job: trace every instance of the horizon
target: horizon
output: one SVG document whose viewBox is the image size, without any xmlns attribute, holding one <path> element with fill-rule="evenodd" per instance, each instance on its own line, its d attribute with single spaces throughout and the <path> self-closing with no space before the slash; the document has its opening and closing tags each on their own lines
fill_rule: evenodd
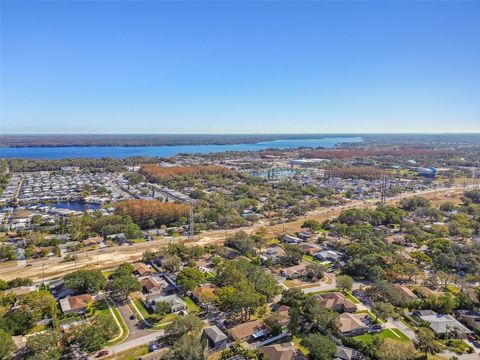
<svg viewBox="0 0 480 360">
<path fill-rule="evenodd" d="M 420 133 L 480 133 L 480 48 L 471 45 L 480 39 L 479 2 L 127 2 L 63 2 L 1 1 L 0 132 L 7 135 L 50 134 L 292 134 L 371 134 Z"/>
</svg>

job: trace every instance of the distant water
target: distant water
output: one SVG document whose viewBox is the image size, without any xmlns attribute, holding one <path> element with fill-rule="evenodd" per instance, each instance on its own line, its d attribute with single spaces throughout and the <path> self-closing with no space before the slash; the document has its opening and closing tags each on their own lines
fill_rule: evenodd
<svg viewBox="0 0 480 360">
<path fill-rule="evenodd" d="M 68 202 L 53 202 L 46 204 L 34 204 L 37 206 L 42 206 L 46 205 L 53 208 L 67 209 L 77 211 L 85 211 L 91 209 L 91 210 L 95 210 L 100 208 L 100 205 L 81 202 L 79 201 L 72 201 Z"/>
<path fill-rule="evenodd" d="M 307 139 L 275 140 L 249 144 L 245 143 L 241 144 L 217 145 L 186 145 L 164 146 L 123 146 L 101 147 L 94 146 L 90 147 L 35 147 L 13 148 L 0 148 L 0 158 L 20 158 L 43 159 L 86 158 L 123 158 L 139 156 L 144 157 L 171 157 L 182 153 L 193 154 L 200 153 L 198 154 L 218 153 L 232 151 L 257 151 L 271 148 L 276 149 L 290 149 L 302 147 L 317 147 L 332 148 L 341 143 L 354 142 L 362 142 L 362 137 L 333 137 L 331 138 Z"/>
</svg>

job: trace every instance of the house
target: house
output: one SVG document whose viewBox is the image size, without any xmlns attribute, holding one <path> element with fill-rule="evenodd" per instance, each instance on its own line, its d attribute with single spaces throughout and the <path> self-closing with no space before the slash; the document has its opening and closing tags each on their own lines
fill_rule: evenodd
<svg viewBox="0 0 480 360">
<path fill-rule="evenodd" d="M 365 356 L 357 350 L 343 346 L 337 346 L 334 360 L 361 360 L 365 359 Z"/>
<path fill-rule="evenodd" d="M 60 306 L 64 314 L 71 314 L 75 313 L 77 314 L 81 314 L 85 313 L 87 306 L 92 302 L 93 298 L 90 294 L 82 294 L 75 296 L 68 296 L 65 298 L 60 300 Z"/>
<path fill-rule="evenodd" d="M 409 299 L 414 300 L 418 299 L 418 296 L 413 293 L 412 290 L 411 290 L 405 286 L 397 284 L 396 283 L 395 287 L 402 295 Z"/>
<path fill-rule="evenodd" d="M 199 302 L 203 304 L 213 302 L 216 296 L 215 295 L 215 291 L 217 288 L 215 285 L 211 284 L 201 284 L 199 287 L 195 288 L 192 292 L 192 296 Z"/>
<path fill-rule="evenodd" d="M 273 246 L 266 249 L 265 253 L 260 255 L 260 257 L 264 260 L 270 260 L 274 262 L 278 261 L 281 257 L 285 255 L 285 250 L 279 246 Z"/>
<path fill-rule="evenodd" d="M 435 315 L 420 316 L 420 319 L 429 323 L 429 327 L 434 331 L 436 335 L 453 335 L 457 338 L 465 338 L 469 334 L 473 332 L 471 331 L 450 315 L 437 314 Z"/>
<path fill-rule="evenodd" d="M 233 338 L 237 341 L 242 342 L 247 341 L 251 339 L 257 339 L 268 334 L 269 331 L 260 320 L 253 320 L 238 325 L 231 328 L 229 332 Z"/>
<path fill-rule="evenodd" d="M 301 264 L 286 268 L 281 269 L 280 271 L 281 275 L 286 277 L 288 279 L 293 279 L 298 278 L 306 274 L 306 264 L 302 263 Z"/>
<path fill-rule="evenodd" d="M 182 299 L 175 295 L 171 295 L 163 296 L 159 294 L 157 295 L 153 295 L 147 296 L 144 302 L 149 307 L 154 311 L 157 303 L 164 302 L 168 303 L 170 305 L 172 313 L 174 313 L 187 310 L 187 305 Z"/>
<path fill-rule="evenodd" d="M 317 245 L 316 244 L 304 243 L 305 244 L 301 244 L 297 247 L 303 252 L 301 253 L 312 255 L 317 253 L 321 251 L 321 248 Z"/>
<path fill-rule="evenodd" d="M 345 298 L 342 293 L 336 292 L 331 293 L 327 293 L 319 295 L 319 299 L 322 305 L 327 308 L 341 313 L 346 312 L 352 313 L 357 311 L 358 307 L 350 300 Z"/>
<path fill-rule="evenodd" d="M 343 336 L 354 336 L 361 335 L 365 333 L 369 330 L 368 326 L 362 322 L 360 318 L 356 316 L 349 313 L 342 313 L 339 318 L 340 322 L 339 330 Z"/>
<path fill-rule="evenodd" d="M 165 281 L 160 280 L 152 276 L 147 276 L 139 279 L 140 284 L 144 290 L 145 291 L 149 293 L 154 293 L 162 291 L 166 284 Z"/>
<path fill-rule="evenodd" d="M 94 246 L 99 244 L 103 242 L 103 237 L 99 236 L 95 237 L 92 237 L 85 240 L 83 240 L 83 244 L 87 247 Z"/>
<path fill-rule="evenodd" d="M 329 261 L 334 262 L 340 260 L 342 255 L 338 252 L 333 250 L 324 250 L 314 254 L 314 257 L 319 260 L 322 261 Z"/>
<path fill-rule="evenodd" d="M 224 349 L 226 346 L 228 341 L 228 337 L 215 325 L 203 329 L 208 339 L 208 345 L 210 349 L 219 349 L 217 350 Z"/>
<path fill-rule="evenodd" d="M 429 297 L 437 297 L 443 294 L 443 292 L 431 290 L 430 288 L 423 286 L 419 286 L 414 289 L 416 293 L 420 294 L 421 296 L 426 298 Z"/>
<path fill-rule="evenodd" d="M 147 276 L 152 274 L 152 272 L 150 268 L 146 265 L 142 263 L 139 263 L 134 265 L 134 271 L 138 276 L 142 277 Z"/>
<path fill-rule="evenodd" d="M 280 240 L 286 243 L 293 244 L 298 244 L 302 242 L 303 242 L 303 240 L 297 237 L 291 235 L 285 234 L 281 236 L 280 235 Z"/>
<path fill-rule="evenodd" d="M 267 346 L 262 347 L 258 350 L 263 356 L 264 359 L 269 360 L 290 360 L 294 359 L 298 351 L 296 347 L 291 343 L 284 343 L 282 344 L 275 344 Z"/>
<path fill-rule="evenodd" d="M 298 239 L 299 238 L 303 240 L 307 240 L 313 236 L 313 233 L 309 231 L 301 231 L 297 232 Z"/>
<path fill-rule="evenodd" d="M 459 320 L 466 325 L 471 329 L 475 329 L 480 328 L 480 312 L 478 311 L 464 310 L 457 310 L 456 313 Z"/>
</svg>

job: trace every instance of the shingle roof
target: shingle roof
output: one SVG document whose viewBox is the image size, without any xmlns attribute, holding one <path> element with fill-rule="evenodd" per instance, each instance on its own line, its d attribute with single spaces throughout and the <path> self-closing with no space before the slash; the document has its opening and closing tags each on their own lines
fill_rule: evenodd
<svg viewBox="0 0 480 360">
<path fill-rule="evenodd" d="M 212 341 L 216 343 L 223 340 L 227 339 L 227 336 L 215 325 L 208 327 L 204 330 L 206 334 Z"/>
</svg>

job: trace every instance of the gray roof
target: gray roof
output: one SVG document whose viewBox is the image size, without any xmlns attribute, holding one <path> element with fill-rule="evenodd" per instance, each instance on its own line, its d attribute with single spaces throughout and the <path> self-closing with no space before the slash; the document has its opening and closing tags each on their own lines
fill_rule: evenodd
<svg viewBox="0 0 480 360">
<path fill-rule="evenodd" d="M 223 340 L 227 339 L 227 336 L 215 325 L 209 327 L 204 330 L 206 334 L 212 341 L 216 343 Z"/>
<path fill-rule="evenodd" d="M 463 325 L 450 315 L 442 315 L 438 314 L 436 315 L 420 316 L 421 319 L 430 323 L 430 327 L 435 333 L 439 334 L 443 334 L 452 331 L 456 329 L 461 333 L 471 333 L 471 331 Z"/>
</svg>

